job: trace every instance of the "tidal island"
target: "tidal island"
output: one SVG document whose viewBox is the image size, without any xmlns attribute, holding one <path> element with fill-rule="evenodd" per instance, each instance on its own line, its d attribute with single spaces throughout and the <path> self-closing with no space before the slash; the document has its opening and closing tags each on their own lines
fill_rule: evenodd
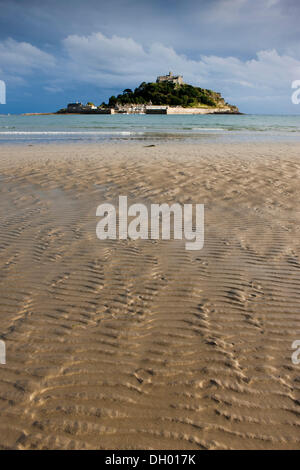
<svg viewBox="0 0 300 470">
<path fill-rule="evenodd" d="M 99 107 L 91 102 L 84 104 L 77 102 L 68 104 L 66 108 L 60 109 L 56 114 L 113 114 L 117 113 L 122 114 L 241 114 L 236 106 L 228 104 L 220 93 L 210 90 L 194 86 L 184 83 L 182 75 L 174 75 L 170 72 L 166 75 L 158 76 L 156 82 L 143 82 L 134 90 L 127 88 L 120 94 L 116 96 L 112 95 L 109 99 L 107 103 L 103 102 Z"/>
</svg>

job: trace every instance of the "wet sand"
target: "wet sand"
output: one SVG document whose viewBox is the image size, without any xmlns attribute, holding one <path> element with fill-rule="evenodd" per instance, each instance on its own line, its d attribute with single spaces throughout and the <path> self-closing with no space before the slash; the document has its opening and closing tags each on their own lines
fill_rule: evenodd
<svg viewBox="0 0 300 470">
<path fill-rule="evenodd" d="M 300 147 L 295 144 L 164 144 L 151 147 L 138 144 L 0 146 L 0 321 L 0 338 L 6 342 L 8 364 L 0 366 L 0 449 L 296 449 L 300 447 L 300 366 L 291 362 L 292 342 L 300 338 Z M 119 195 L 127 195 L 131 203 L 205 203 L 205 242 L 202 251 L 187 251 L 183 240 L 97 240 L 96 235 L 96 207 L 103 202 L 117 202 Z"/>
</svg>

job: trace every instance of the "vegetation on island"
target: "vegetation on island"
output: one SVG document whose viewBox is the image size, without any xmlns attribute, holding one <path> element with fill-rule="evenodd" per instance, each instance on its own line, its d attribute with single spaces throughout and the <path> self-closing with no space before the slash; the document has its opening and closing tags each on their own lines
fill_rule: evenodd
<svg viewBox="0 0 300 470">
<path fill-rule="evenodd" d="M 60 109 L 57 113 L 62 114 L 78 113 L 79 114 L 103 114 L 124 113 L 157 113 L 168 114 L 168 109 L 174 107 L 178 107 L 178 114 L 182 108 L 206 108 L 208 113 L 220 113 L 239 114 L 238 108 L 229 104 L 222 98 L 221 94 L 208 89 L 193 86 L 189 84 L 175 82 L 177 78 L 170 74 L 165 77 L 158 77 L 157 83 L 151 82 L 149 83 L 143 82 L 134 90 L 127 88 L 120 94 L 116 96 L 112 95 L 109 99 L 107 103 L 103 102 L 100 106 L 95 106 L 93 102 L 89 102 L 85 105 L 78 102 L 68 104 L 67 108 Z M 158 80 L 162 78 L 167 80 Z"/>
<path fill-rule="evenodd" d="M 151 83 L 142 82 L 133 92 L 131 89 L 125 89 L 122 94 L 110 97 L 108 103 L 102 103 L 102 106 L 110 107 L 132 105 L 145 105 L 149 104 L 156 105 L 163 105 L 189 107 L 196 107 L 207 106 L 212 107 L 223 106 L 226 104 L 219 93 L 214 92 L 210 90 L 197 87 L 187 84 L 177 85 L 171 82 Z"/>
</svg>

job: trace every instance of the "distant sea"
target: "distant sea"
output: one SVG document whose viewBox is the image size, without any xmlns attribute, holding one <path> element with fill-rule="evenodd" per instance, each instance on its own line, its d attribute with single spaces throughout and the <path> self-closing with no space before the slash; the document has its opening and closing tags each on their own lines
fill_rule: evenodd
<svg viewBox="0 0 300 470">
<path fill-rule="evenodd" d="M 300 115 L 287 116 L 269 115 L 133 115 L 50 115 L 42 116 L 0 115 L 0 143 L 50 143 L 54 142 L 71 143 L 92 143 L 114 141 L 124 142 L 137 141 L 155 142 L 160 141 L 218 142 L 249 141 L 300 141 Z"/>
</svg>

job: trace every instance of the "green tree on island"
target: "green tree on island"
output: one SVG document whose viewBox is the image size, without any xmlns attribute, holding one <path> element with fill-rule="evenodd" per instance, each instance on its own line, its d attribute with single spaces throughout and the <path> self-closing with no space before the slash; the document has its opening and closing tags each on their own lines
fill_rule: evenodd
<svg viewBox="0 0 300 470">
<path fill-rule="evenodd" d="M 143 82 L 133 91 L 128 88 L 123 91 L 123 93 L 116 96 L 112 95 L 109 99 L 107 106 L 111 107 L 137 104 L 141 105 L 145 104 L 178 106 L 189 107 L 206 106 L 217 107 L 219 104 L 224 105 L 224 101 L 219 94 L 209 90 L 185 84 L 179 86 L 169 82 L 155 83 L 149 83 Z"/>
</svg>

